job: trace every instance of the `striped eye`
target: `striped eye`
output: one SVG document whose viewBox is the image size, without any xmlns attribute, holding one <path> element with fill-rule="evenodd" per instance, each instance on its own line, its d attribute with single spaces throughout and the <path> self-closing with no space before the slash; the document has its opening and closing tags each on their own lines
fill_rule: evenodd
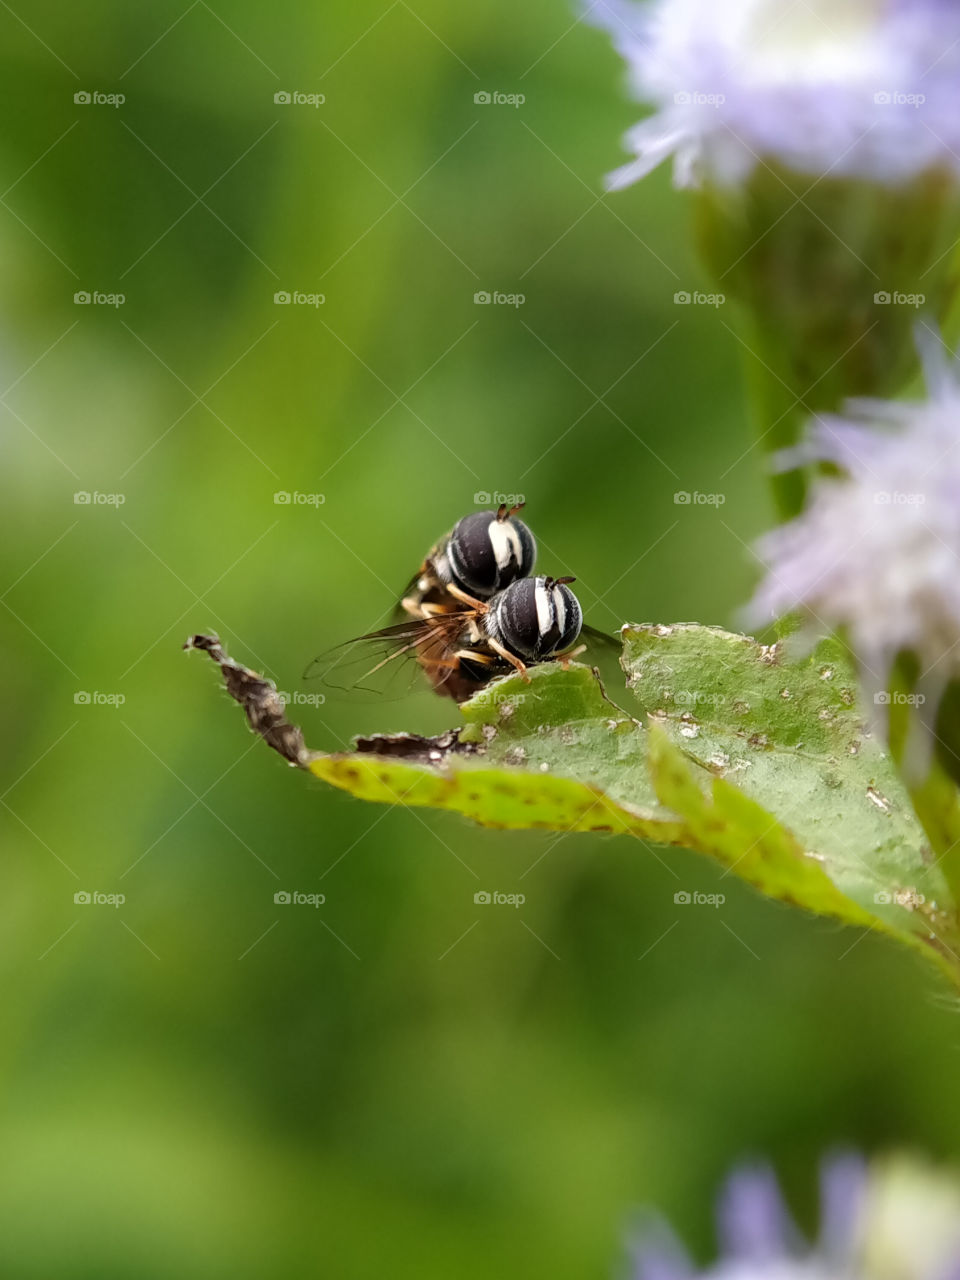
<svg viewBox="0 0 960 1280">
<path fill-rule="evenodd" d="M 576 596 L 565 583 L 543 576 L 517 581 L 505 589 L 491 601 L 486 621 L 489 635 L 522 660 L 533 662 L 546 659 L 570 647 L 576 640 L 582 627 L 582 611 Z"/>
<path fill-rule="evenodd" d="M 485 511 L 471 514 L 460 520 L 449 537 L 445 551 L 445 559 L 452 583 L 475 598 L 486 600 L 518 579 L 526 577 L 532 570 L 536 554 L 536 545 L 532 533 L 522 521 L 496 512 Z"/>
</svg>

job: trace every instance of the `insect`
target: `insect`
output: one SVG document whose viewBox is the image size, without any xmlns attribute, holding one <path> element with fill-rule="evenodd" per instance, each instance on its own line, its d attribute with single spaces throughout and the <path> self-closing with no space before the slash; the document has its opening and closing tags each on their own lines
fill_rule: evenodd
<svg viewBox="0 0 960 1280">
<path fill-rule="evenodd" d="M 327 668 L 326 681 L 331 688 L 346 681 L 353 687 L 376 692 L 381 676 L 393 674 L 407 659 L 414 658 L 436 692 L 462 703 L 495 678 L 515 670 L 528 680 L 527 666 L 552 659 L 566 662 L 582 650 L 574 647 L 583 627 L 581 607 L 569 584 L 575 579 L 539 576 L 516 579 L 486 601 L 470 597 L 458 588 L 455 609 L 426 607 L 427 611 L 406 621 L 363 636 L 341 647 L 342 655 Z"/>
<path fill-rule="evenodd" d="M 453 530 L 433 547 L 403 595 L 400 607 L 413 618 L 423 618 L 446 612 L 460 612 L 474 606 L 477 601 L 486 602 L 517 580 L 527 578 L 532 571 L 536 557 L 536 542 L 529 528 L 514 516 L 522 509 L 523 503 L 512 507 L 503 504 L 496 510 L 471 513 L 458 521 Z"/>
</svg>

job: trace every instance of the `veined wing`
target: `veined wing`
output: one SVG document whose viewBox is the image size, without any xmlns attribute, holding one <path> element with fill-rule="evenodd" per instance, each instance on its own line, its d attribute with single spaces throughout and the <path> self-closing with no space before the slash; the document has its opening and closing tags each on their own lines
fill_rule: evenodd
<svg viewBox="0 0 960 1280">
<path fill-rule="evenodd" d="M 464 629 L 463 616 L 450 614 L 423 619 L 410 619 L 360 636 L 326 651 L 311 662 L 304 674 L 305 679 L 318 681 L 325 693 L 334 698 L 353 697 L 373 697 L 385 700 L 402 697 L 411 691 L 423 666 L 455 666 L 451 653 Z"/>
</svg>

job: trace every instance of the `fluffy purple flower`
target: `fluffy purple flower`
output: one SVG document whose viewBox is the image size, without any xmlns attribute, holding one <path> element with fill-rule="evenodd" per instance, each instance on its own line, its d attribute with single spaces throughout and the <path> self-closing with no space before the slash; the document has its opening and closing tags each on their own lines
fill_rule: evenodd
<svg viewBox="0 0 960 1280">
<path fill-rule="evenodd" d="M 627 64 L 632 95 L 654 107 L 654 114 L 629 130 L 624 143 L 636 158 L 608 179 L 614 189 L 635 182 L 672 154 L 677 185 L 696 185 L 705 178 L 723 185 L 741 182 L 759 162 L 778 163 L 801 174 L 862 177 L 885 183 L 899 183 L 937 166 L 960 170 L 960 7 L 945 0 L 808 0 L 798 5 L 776 0 L 655 0 L 642 4 L 626 0 L 583 0 L 589 19 L 607 30 Z"/>
<path fill-rule="evenodd" d="M 772 1171 L 764 1167 L 743 1168 L 732 1176 L 721 1195 L 718 1216 L 719 1260 L 703 1270 L 697 1268 L 664 1225 L 646 1227 L 634 1251 L 634 1280 L 955 1280 L 960 1272 L 960 1189 L 953 1180 L 916 1163 L 900 1159 L 867 1166 L 856 1156 L 844 1156 L 826 1163 L 821 1181 L 819 1232 L 810 1242 L 797 1230 L 784 1203 Z"/>
<path fill-rule="evenodd" d="M 789 613 L 800 613 L 810 638 L 844 628 L 875 705 L 889 701 L 884 691 L 893 661 L 900 651 L 911 651 L 920 660 L 919 699 L 921 713 L 932 719 L 946 684 L 960 673 L 960 367 L 946 358 L 938 336 L 921 327 L 921 349 L 929 397 L 922 402 L 852 401 L 844 417 L 819 416 L 807 442 L 784 457 L 787 463 L 829 461 L 843 470 L 843 477 L 820 477 L 814 484 L 808 507 L 800 517 L 764 536 L 757 549 L 767 571 L 746 614 L 747 625 L 760 626 Z"/>
</svg>

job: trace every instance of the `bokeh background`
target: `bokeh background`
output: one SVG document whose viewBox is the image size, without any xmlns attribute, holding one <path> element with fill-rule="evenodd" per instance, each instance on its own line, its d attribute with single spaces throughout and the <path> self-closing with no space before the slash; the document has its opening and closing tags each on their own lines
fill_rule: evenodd
<svg viewBox="0 0 960 1280">
<path fill-rule="evenodd" d="M 3 522 L 0 556 L 6 730 L 2 737 L 0 947 L 4 990 L 0 1070 L 0 1272 L 21 1277 L 147 1278 L 611 1276 L 634 1210 L 656 1203 L 703 1252 L 710 1248 L 712 1190 L 731 1161 L 770 1157 L 809 1218 L 814 1165 L 829 1146 L 910 1146 L 945 1157 L 960 1151 L 956 1017 L 934 975 L 892 946 L 770 904 L 696 856 L 619 839 L 483 832 L 447 814 L 369 808 L 294 773 L 252 738 L 205 657 L 180 652 L 189 632 L 216 628 L 232 654 L 302 695 L 301 673 L 315 653 L 380 623 L 429 545 L 485 492 L 523 493 L 546 569 L 576 573 L 588 621 L 733 621 L 754 580 L 748 545 L 770 519 L 729 308 L 674 304 L 675 292 L 709 288 L 691 249 L 688 205 L 663 172 L 619 196 L 603 196 L 601 176 L 621 160 L 617 138 L 634 117 L 610 46 L 563 1 L 357 0 L 14 4 L 0 10 Z M 454 706 L 420 694 L 394 703 L 298 705 L 311 746 L 332 747 L 367 729 L 435 731 L 457 721 Z M 674 905 L 679 889 L 726 894 L 722 909 Z M 479 889 L 525 894 L 522 909 L 474 905 Z M 274 904 L 277 891 L 325 894 L 322 908 Z M 75 893 L 124 894 L 123 906 L 74 903 Z M 676 491 L 722 494 L 723 504 L 676 504 Z M 275 102 L 275 93 L 324 94 L 323 105 Z M 292 292 L 325 295 L 321 305 L 274 302 Z M 74 302 L 81 292 L 125 296 L 122 304 Z M 75 94 L 124 94 L 123 104 L 75 101 Z M 525 297 L 521 304 L 474 302 L 492 291 Z M 482 94 L 523 95 L 523 103 L 475 101 Z M 324 497 L 277 504 L 276 492 Z"/>
</svg>

